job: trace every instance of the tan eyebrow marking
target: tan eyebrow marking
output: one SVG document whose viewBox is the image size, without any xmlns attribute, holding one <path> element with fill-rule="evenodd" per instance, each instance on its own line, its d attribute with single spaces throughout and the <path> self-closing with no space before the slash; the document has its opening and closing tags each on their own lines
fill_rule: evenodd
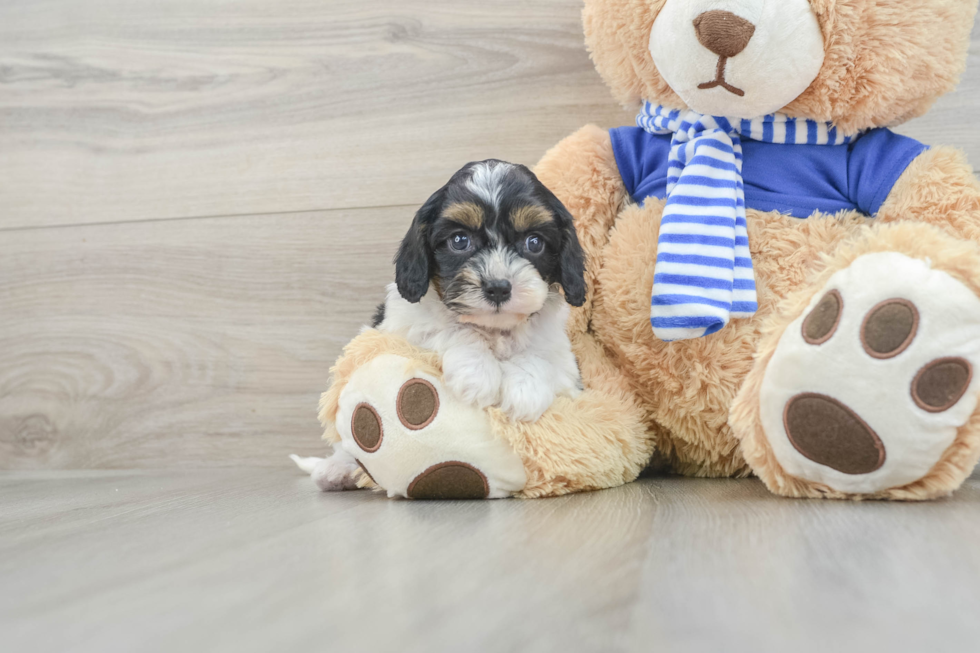
<svg viewBox="0 0 980 653">
<path fill-rule="evenodd" d="M 443 217 L 454 221 L 473 230 L 477 230 L 482 227 L 484 218 L 483 209 L 477 204 L 470 202 L 461 202 L 446 207 L 443 212 Z"/>
<path fill-rule="evenodd" d="M 511 220 L 514 228 L 520 231 L 525 231 L 546 223 L 552 222 L 554 218 L 550 212 L 541 206 L 533 205 L 524 205 L 511 212 Z"/>
</svg>

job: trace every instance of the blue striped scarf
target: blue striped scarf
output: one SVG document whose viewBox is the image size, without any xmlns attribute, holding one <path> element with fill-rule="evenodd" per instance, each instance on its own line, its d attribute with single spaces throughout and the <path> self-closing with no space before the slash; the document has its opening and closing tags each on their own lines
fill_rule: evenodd
<svg viewBox="0 0 980 653">
<path fill-rule="evenodd" d="M 781 144 L 836 145 L 849 143 L 853 138 L 839 133 L 832 125 L 775 114 L 752 120 L 729 119 L 645 104 L 636 123 L 646 131 L 657 134 L 673 133 L 668 170 L 667 199 L 660 230 L 651 309 L 651 321 L 655 335 L 665 341 L 699 338 L 718 332 L 733 318 L 751 317 L 758 308 L 753 266 L 749 250 L 742 170 L 742 138 Z"/>
</svg>

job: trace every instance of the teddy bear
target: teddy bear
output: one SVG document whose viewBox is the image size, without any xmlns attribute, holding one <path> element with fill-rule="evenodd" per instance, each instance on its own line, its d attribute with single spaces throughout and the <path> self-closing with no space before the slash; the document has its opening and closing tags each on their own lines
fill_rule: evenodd
<svg viewBox="0 0 980 653">
<path fill-rule="evenodd" d="M 510 421 L 499 409 L 470 407 L 445 390 L 439 357 L 391 334 L 367 328 L 347 346 L 319 405 L 326 438 L 360 465 L 359 487 L 377 487 L 392 497 L 423 499 L 535 498 L 614 487 L 635 480 L 644 469 L 697 477 L 759 477 L 773 494 L 806 498 L 926 500 L 950 494 L 970 475 L 980 453 L 980 184 L 962 154 L 949 146 L 927 147 L 888 128 L 922 114 L 954 87 L 964 67 L 978 0 L 586 0 L 583 15 L 586 41 L 594 63 L 617 100 L 638 110 L 637 126 L 605 130 L 588 125 L 555 146 L 537 165 L 535 173 L 570 210 L 586 259 L 586 303 L 572 311 L 567 328 L 586 390 L 576 398 L 560 397 L 536 423 Z"/>
</svg>

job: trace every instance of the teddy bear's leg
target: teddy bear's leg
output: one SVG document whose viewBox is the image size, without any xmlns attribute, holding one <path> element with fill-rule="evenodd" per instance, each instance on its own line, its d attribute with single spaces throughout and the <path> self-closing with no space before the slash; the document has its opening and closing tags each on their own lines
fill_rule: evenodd
<svg viewBox="0 0 980 653">
<path fill-rule="evenodd" d="M 351 375 L 339 395 L 334 424 L 341 441 L 336 445 L 360 463 L 372 482 L 386 490 L 389 496 L 419 499 L 480 499 L 509 497 L 523 489 L 526 479 L 522 460 L 508 443 L 494 434 L 485 411 L 466 403 L 447 392 L 439 374 L 410 357 L 383 353 L 362 365 Z"/>
<path fill-rule="evenodd" d="M 387 491 L 388 495 L 420 499 L 462 499 L 501 498 L 510 496 L 543 497 L 618 486 L 635 479 L 651 454 L 639 412 L 627 396 L 589 390 L 574 398 L 562 397 L 535 423 L 515 422 L 498 409 L 480 409 L 459 400 L 447 392 L 439 375 L 427 373 L 409 358 L 383 354 L 357 370 L 340 395 L 336 424 L 343 450 L 355 457 L 375 483 Z"/>
<path fill-rule="evenodd" d="M 654 439 L 632 395 L 617 391 L 613 383 L 605 383 L 601 389 L 588 389 L 575 398 L 559 397 L 548 411 L 535 423 L 513 422 L 498 410 L 489 410 L 494 432 L 511 444 L 524 461 L 527 480 L 521 496 L 531 498 L 556 496 L 578 492 L 616 487 L 635 480 L 651 459 Z"/>
<path fill-rule="evenodd" d="M 416 498 L 494 498 L 510 496 L 541 497 L 616 486 L 635 479 L 651 457 L 652 443 L 640 411 L 630 395 L 617 389 L 615 378 L 596 377 L 598 385 L 574 398 L 560 397 L 537 423 L 512 422 L 499 408 L 480 409 L 459 400 L 445 390 L 437 354 L 415 348 L 396 336 L 368 329 L 349 344 L 333 369 L 334 383 L 322 396 L 320 418 L 326 429 L 324 437 L 357 460 L 364 472 L 355 478 L 359 486 L 378 486 L 393 496 Z"/>
<path fill-rule="evenodd" d="M 349 343 L 331 371 L 333 381 L 329 389 L 321 395 L 319 418 L 325 429 L 324 439 L 333 444 L 335 455 L 348 455 L 356 460 L 361 470 L 353 477 L 359 487 L 383 488 L 389 495 L 414 498 L 496 498 L 514 495 L 524 487 L 526 479 L 521 459 L 507 442 L 491 433 L 487 412 L 465 404 L 444 390 L 441 363 L 437 354 L 417 348 L 398 336 L 368 328 Z M 305 461 L 301 459 L 296 462 L 303 468 Z"/>
<path fill-rule="evenodd" d="M 756 361 L 732 407 L 730 422 L 747 461 L 773 492 L 789 496 L 852 498 L 928 499 L 950 493 L 969 475 L 980 455 L 980 247 L 932 227 L 912 221 L 863 229 L 858 237 L 841 246 L 812 285 L 787 297 L 764 326 Z"/>
</svg>

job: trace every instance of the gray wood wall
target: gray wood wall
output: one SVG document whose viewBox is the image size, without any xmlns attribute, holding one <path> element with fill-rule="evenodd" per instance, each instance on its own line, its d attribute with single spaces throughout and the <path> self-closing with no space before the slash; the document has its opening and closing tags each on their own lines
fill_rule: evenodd
<svg viewBox="0 0 980 653">
<path fill-rule="evenodd" d="M 468 160 L 495 157 L 531 164 L 561 138 L 589 121 L 609 128 L 633 119 L 613 102 L 583 50 L 578 0 L 12 0 L 0 4 L 0 468 L 127 468 L 282 465 L 288 452 L 321 452 L 315 406 L 334 357 L 367 319 L 391 276 L 390 256 L 416 207 L 455 170 Z M 970 68 L 958 93 L 942 100 L 933 113 L 900 129 L 929 143 L 955 143 L 980 162 L 980 31 L 975 29 Z"/>
</svg>

